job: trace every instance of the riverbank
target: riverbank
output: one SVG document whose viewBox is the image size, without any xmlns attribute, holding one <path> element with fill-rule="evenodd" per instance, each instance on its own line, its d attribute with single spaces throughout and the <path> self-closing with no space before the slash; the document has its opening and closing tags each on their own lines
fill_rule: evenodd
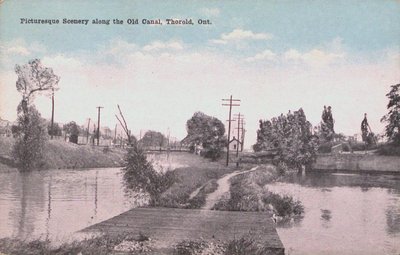
<svg viewBox="0 0 400 255">
<path fill-rule="evenodd" d="M 400 157 L 396 156 L 385 156 L 372 154 L 362 153 L 333 153 L 331 154 L 319 154 L 317 157 L 316 162 L 312 165 L 312 169 L 316 171 L 343 172 L 354 172 L 377 173 L 396 173 L 400 174 Z"/>
<path fill-rule="evenodd" d="M 90 168 L 98 168 L 117 167 L 122 165 L 125 152 L 123 149 L 115 148 L 100 147 L 88 145 L 79 145 L 57 140 L 49 140 L 45 147 L 44 156 L 44 162 L 39 170 L 54 169 L 67 169 Z M 12 159 L 12 150 L 14 142 L 14 139 L 9 137 L 0 137 L 0 171 L 15 171 L 17 166 L 16 162 Z"/>
</svg>

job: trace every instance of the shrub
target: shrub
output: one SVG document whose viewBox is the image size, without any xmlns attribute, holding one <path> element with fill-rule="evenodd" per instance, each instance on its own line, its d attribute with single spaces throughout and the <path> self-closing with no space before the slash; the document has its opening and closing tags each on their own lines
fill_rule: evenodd
<svg viewBox="0 0 400 255">
<path fill-rule="evenodd" d="M 169 188 L 176 180 L 174 172 L 159 173 L 153 168 L 152 164 L 148 161 L 144 152 L 140 147 L 135 145 L 132 147 L 128 148 L 127 154 L 125 160 L 125 164 L 123 168 L 123 172 L 124 174 L 123 178 L 125 187 L 129 190 L 136 192 L 145 192 L 149 194 L 151 199 L 150 202 L 154 204 L 159 198 L 161 194 Z"/>
</svg>

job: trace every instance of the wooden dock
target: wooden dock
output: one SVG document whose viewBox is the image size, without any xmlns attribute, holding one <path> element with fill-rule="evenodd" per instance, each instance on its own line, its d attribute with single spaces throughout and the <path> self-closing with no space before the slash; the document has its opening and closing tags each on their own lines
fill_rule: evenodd
<svg viewBox="0 0 400 255">
<path fill-rule="evenodd" d="M 135 208 L 110 219 L 91 226 L 82 230 L 82 232 L 101 232 L 111 234 L 129 233 L 135 235 L 144 234 L 155 240 L 160 240 L 160 247 L 169 247 L 183 240 L 216 240 L 227 241 L 236 239 L 249 234 L 261 245 L 268 248 L 271 254 L 280 254 L 284 255 L 284 248 L 275 228 L 275 224 L 266 212 L 245 212 L 185 209 L 165 208 Z"/>
</svg>

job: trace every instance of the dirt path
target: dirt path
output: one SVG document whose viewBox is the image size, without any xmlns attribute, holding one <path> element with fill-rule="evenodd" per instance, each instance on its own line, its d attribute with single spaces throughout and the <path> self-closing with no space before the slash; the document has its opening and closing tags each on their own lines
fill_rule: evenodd
<svg viewBox="0 0 400 255">
<path fill-rule="evenodd" d="M 232 173 L 225 175 L 217 181 L 218 187 L 214 192 L 209 194 L 206 199 L 205 205 L 201 208 L 204 209 L 211 210 L 211 209 L 224 195 L 225 194 L 229 192 L 230 186 L 230 178 L 234 177 L 234 176 L 250 172 L 255 170 L 259 168 L 258 167 L 258 166 L 251 168 L 250 170 L 242 171 L 236 171 Z"/>
</svg>

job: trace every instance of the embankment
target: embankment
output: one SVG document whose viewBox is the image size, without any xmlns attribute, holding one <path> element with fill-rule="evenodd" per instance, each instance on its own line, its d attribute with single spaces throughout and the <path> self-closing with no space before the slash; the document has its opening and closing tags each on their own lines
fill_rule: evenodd
<svg viewBox="0 0 400 255">
<path fill-rule="evenodd" d="M 349 171 L 356 172 L 381 173 L 400 173 L 400 157 L 394 156 L 384 156 L 371 154 L 347 153 L 345 154 L 322 154 L 318 155 L 316 162 L 312 165 L 312 169 L 316 170 L 336 172 L 345 172 Z"/>
<path fill-rule="evenodd" d="M 123 162 L 124 150 L 116 148 L 109 148 L 86 145 L 78 145 L 62 141 L 54 140 L 49 140 L 45 147 L 44 160 L 41 170 L 48 169 L 94 168 L 101 168 L 121 166 Z M 12 157 L 12 147 L 15 139 L 2 137 L 0 139 L 0 171 L 3 170 L 8 171 L 16 168 L 16 164 Z"/>
</svg>

